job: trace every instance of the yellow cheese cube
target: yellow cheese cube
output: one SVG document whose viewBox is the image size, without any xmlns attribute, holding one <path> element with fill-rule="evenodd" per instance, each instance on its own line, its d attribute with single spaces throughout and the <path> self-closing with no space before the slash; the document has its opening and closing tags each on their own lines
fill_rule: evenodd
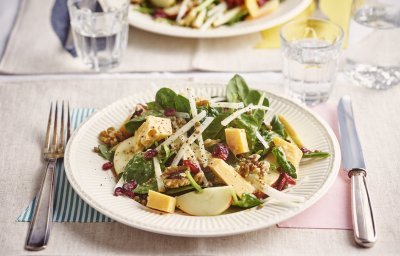
<svg viewBox="0 0 400 256">
<path fill-rule="evenodd" d="M 166 212 L 171 213 L 175 211 L 176 202 L 176 198 L 157 192 L 150 190 L 149 191 L 147 201 L 147 207 Z"/>
<path fill-rule="evenodd" d="M 227 142 L 229 148 L 235 155 L 243 153 L 249 152 L 249 149 L 246 136 L 246 133 L 244 129 L 232 128 L 226 128 L 225 131 L 226 142 Z"/>
<path fill-rule="evenodd" d="M 303 154 L 301 150 L 293 143 L 290 143 L 278 137 L 274 137 L 273 139 L 273 143 L 278 147 L 281 147 L 285 153 L 287 160 L 291 162 L 296 169 L 297 170 L 298 170 L 300 162 L 300 161 L 302 158 Z"/>
<path fill-rule="evenodd" d="M 148 147 L 152 145 L 155 141 L 159 141 L 169 136 L 173 133 L 170 119 L 152 116 L 148 116 L 145 121 L 138 129 L 135 133 L 134 138 L 135 136 L 135 144 L 133 145 L 134 149 L 133 151 L 136 152 L 142 151 L 143 149 Z"/>
<path fill-rule="evenodd" d="M 233 167 L 228 164 L 223 160 L 218 158 L 212 158 L 208 165 L 217 176 L 224 181 L 227 185 L 231 185 L 234 189 L 236 193 L 239 197 L 241 197 L 243 193 L 247 193 L 252 194 L 255 190 L 255 188 L 248 182 L 238 173 L 235 171 Z"/>
</svg>

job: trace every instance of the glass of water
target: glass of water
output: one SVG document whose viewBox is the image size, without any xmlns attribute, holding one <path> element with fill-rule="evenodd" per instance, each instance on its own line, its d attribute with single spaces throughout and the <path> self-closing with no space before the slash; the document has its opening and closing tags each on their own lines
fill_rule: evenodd
<svg viewBox="0 0 400 256">
<path fill-rule="evenodd" d="M 337 25 L 327 20 L 315 19 L 306 19 L 308 20 L 297 21 L 287 24 L 281 28 L 280 37 L 281 35 L 281 48 L 283 56 L 283 72 L 285 88 L 287 94 L 296 101 L 310 105 L 315 105 L 327 101 L 331 93 L 336 76 L 343 37 L 343 30 Z"/>
<path fill-rule="evenodd" d="M 128 24 L 127 20 L 129 7 L 129 0 L 104 0 L 100 1 L 94 0 L 68 0 L 68 8 L 70 17 L 71 27 L 74 43 L 78 56 L 82 59 L 84 63 L 96 71 L 106 71 L 119 65 L 123 53 L 126 48 L 128 39 Z"/>
<path fill-rule="evenodd" d="M 344 71 L 350 80 L 356 85 L 374 89 L 387 89 L 400 84 L 400 52 L 399 48 L 400 42 L 400 0 L 353 0 L 352 17 L 353 19 L 350 25 L 349 34 L 349 46 L 346 52 L 346 57 Z"/>
</svg>

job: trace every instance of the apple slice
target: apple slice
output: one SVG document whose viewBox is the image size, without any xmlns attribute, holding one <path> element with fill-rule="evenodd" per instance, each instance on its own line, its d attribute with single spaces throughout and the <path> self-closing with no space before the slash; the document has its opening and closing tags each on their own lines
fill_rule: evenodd
<svg viewBox="0 0 400 256">
<path fill-rule="evenodd" d="M 115 171 L 118 175 L 123 172 L 125 167 L 130 160 L 134 155 L 135 154 L 133 151 L 133 146 L 136 142 L 135 141 L 135 137 L 131 137 L 123 141 L 117 146 L 114 156 L 113 162 Z"/>
<path fill-rule="evenodd" d="M 177 197 L 176 206 L 183 211 L 189 214 L 197 216 L 209 216 L 218 215 L 228 209 L 232 202 L 232 186 L 223 186 L 221 187 L 204 188 L 202 192 L 190 192 L 186 194 Z"/>
</svg>

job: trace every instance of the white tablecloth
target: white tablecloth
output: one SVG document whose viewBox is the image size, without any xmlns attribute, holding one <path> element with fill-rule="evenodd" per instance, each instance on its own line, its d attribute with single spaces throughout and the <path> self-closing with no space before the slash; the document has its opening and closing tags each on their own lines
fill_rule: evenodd
<svg viewBox="0 0 400 256">
<path fill-rule="evenodd" d="M 373 249 L 361 249 L 355 246 L 351 231 L 336 230 L 290 229 L 273 227 L 241 235 L 217 238 L 181 238 L 155 234 L 128 227 L 118 223 L 57 223 L 53 225 L 49 246 L 39 255 L 275 255 L 398 255 L 400 251 L 400 224 L 398 220 L 400 209 L 398 202 L 400 175 L 399 169 L 400 122 L 398 102 L 400 95 L 400 86 L 387 91 L 376 91 L 351 86 L 340 76 L 332 96 L 327 104 L 337 104 L 339 97 L 345 94 L 351 95 L 356 119 L 368 170 L 368 183 L 374 211 L 379 240 Z M 35 252 L 28 252 L 23 249 L 28 227 L 28 223 L 16 223 L 16 218 L 37 192 L 42 175 L 41 149 L 50 101 L 58 99 L 68 99 L 73 107 L 90 107 L 101 108 L 122 97 L 132 94 L 153 82 L 159 85 L 173 83 L 177 80 L 214 81 L 227 81 L 233 74 L 219 74 L 198 73 L 194 74 L 149 74 L 127 75 L 73 76 L 0 77 L 0 119 L 2 123 L 2 140 L 0 144 L 0 169 L 2 173 L 0 180 L 0 204 L 3 208 L 0 212 L 0 250 L 2 255 L 39 254 Z M 252 87 L 268 90 L 280 94 L 282 90 L 279 74 L 260 73 L 243 75 Z"/>
</svg>

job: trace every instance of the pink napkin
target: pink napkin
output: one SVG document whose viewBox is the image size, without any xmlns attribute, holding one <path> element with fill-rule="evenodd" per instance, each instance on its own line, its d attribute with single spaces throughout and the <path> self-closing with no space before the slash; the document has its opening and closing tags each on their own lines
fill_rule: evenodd
<svg viewBox="0 0 400 256">
<path fill-rule="evenodd" d="M 278 224 L 278 227 L 285 228 L 299 228 L 322 229 L 343 229 L 348 230 L 352 229 L 350 193 L 350 180 L 347 175 L 347 173 L 341 169 L 335 182 L 330 189 L 320 200 L 300 214 L 288 220 Z M 322 118 L 330 125 L 337 137 L 338 137 L 338 124 L 336 106 L 323 104 L 312 108 L 313 111 Z"/>
</svg>

